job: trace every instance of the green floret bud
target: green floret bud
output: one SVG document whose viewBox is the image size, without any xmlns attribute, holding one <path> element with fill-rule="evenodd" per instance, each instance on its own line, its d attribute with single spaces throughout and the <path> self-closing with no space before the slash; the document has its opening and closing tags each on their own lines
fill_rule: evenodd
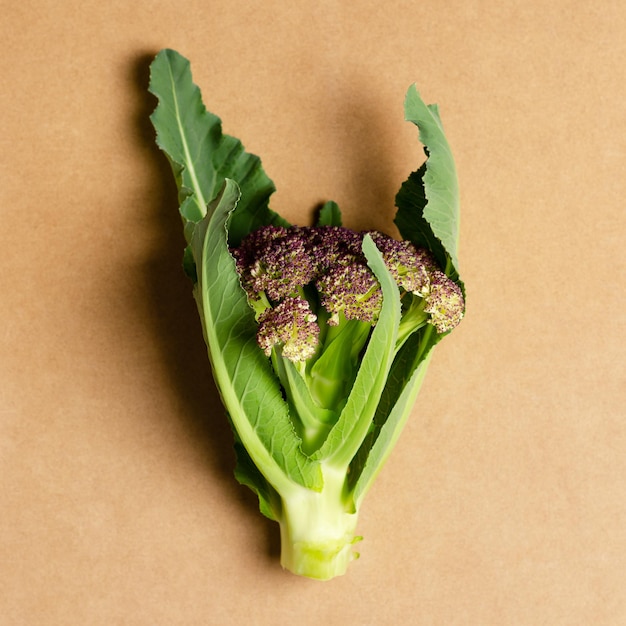
<svg viewBox="0 0 626 626">
<path fill-rule="evenodd" d="M 269 308 L 260 315 L 257 336 L 258 343 L 268 357 L 274 348 L 280 348 L 283 356 L 294 362 L 306 361 L 314 354 L 318 343 L 319 327 L 317 323 L 317 316 L 313 313 L 307 300 L 299 297 L 287 297 L 273 308 Z"/>
<path fill-rule="evenodd" d="M 429 291 L 425 298 L 426 304 L 424 311 L 430 314 L 429 322 L 434 326 L 438 333 L 444 333 L 452 330 L 459 324 L 464 315 L 465 304 L 462 291 L 459 286 L 441 271 L 437 270 L 430 274 L 430 286 Z"/>
</svg>

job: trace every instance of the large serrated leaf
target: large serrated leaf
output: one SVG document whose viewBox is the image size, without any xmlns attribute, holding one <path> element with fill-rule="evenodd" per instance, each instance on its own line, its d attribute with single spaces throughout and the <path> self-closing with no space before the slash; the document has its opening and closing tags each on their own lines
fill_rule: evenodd
<svg viewBox="0 0 626 626">
<path fill-rule="evenodd" d="M 253 311 L 240 284 L 234 261 L 228 250 L 226 223 L 239 198 L 239 189 L 234 181 L 227 179 L 221 192 L 209 206 L 205 217 L 194 229 L 191 245 L 198 271 L 198 281 L 194 288 L 214 376 L 225 406 L 238 437 L 257 467 L 263 468 L 263 474 L 271 485 L 279 491 L 295 483 L 314 490 L 322 489 L 322 480 L 319 465 L 303 453 L 278 382 L 269 362 L 256 342 L 256 324 Z"/>
<path fill-rule="evenodd" d="M 431 249 L 440 263 L 454 279 L 458 279 L 458 260 L 457 255 L 459 232 L 459 191 L 455 164 L 450 147 L 446 138 L 436 105 L 425 105 L 413 84 L 408 90 L 405 101 L 405 119 L 417 125 L 419 129 L 419 138 L 423 145 L 428 156 L 426 161 L 402 186 L 396 198 L 397 212 L 395 222 L 403 238 L 411 240 L 417 245 Z"/>
<path fill-rule="evenodd" d="M 287 224 L 284 220 L 269 208 L 269 198 L 276 188 L 265 173 L 257 156 L 247 153 L 238 139 L 222 133 L 221 120 L 205 108 L 199 88 L 193 82 L 189 61 L 174 50 L 166 49 L 158 53 L 151 65 L 149 90 L 158 98 L 159 103 L 150 118 L 157 132 L 157 143 L 170 161 L 179 189 L 180 212 L 185 222 L 197 222 L 204 217 L 207 204 L 214 199 L 227 177 L 237 181 L 242 194 L 236 213 L 230 220 L 230 245 L 237 245 L 246 234 L 264 224 Z M 186 237 L 190 239 L 191 228 L 186 228 Z"/>
</svg>

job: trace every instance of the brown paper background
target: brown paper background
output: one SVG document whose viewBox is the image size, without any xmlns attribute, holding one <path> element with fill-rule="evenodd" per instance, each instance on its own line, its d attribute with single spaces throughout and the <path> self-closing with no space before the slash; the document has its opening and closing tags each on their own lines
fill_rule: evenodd
<svg viewBox="0 0 626 626">
<path fill-rule="evenodd" d="M 2 625 L 259 625 L 626 625 L 626 477 L 624 261 L 626 154 L 625 90 L 626 10 L 622 1 L 402 1 L 243 2 L 239 0 L 26 2 L 3 3 L 0 109 L 0 612 Z M 271 206 L 292 220 L 307 223 L 313 205 L 330 198 L 340 203 L 348 226 L 390 228 L 396 189 L 422 158 L 415 128 L 403 121 L 403 94 L 414 81 L 428 102 L 437 102 L 456 158 L 462 194 L 461 272 L 468 288 L 468 318 L 437 350 L 415 413 L 360 514 L 361 556 L 345 577 L 323 584 L 284 573 L 277 562 L 278 529 L 259 515 L 252 495 L 232 479 L 231 439 L 213 383 L 189 286 L 180 269 L 182 242 L 173 185 L 146 118 L 155 104 L 146 94 L 148 62 L 161 47 L 173 47 L 189 58 L 208 107 L 257 155 L 279 188 Z"/>
</svg>

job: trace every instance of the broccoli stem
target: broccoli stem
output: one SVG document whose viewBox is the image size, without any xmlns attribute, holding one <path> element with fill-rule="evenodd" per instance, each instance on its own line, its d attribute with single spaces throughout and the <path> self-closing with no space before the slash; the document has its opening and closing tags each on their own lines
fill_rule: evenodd
<svg viewBox="0 0 626 626">
<path fill-rule="evenodd" d="M 319 355 L 307 373 L 307 382 L 313 398 L 322 407 L 334 410 L 341 410 L 355 379 L 359 364 L 359 357 L 371 331 L 371 324 L 357 320 L 347 319 L 341 314 L 338 324 L 327 329 L 323 345 Z"/>
<path fill-rule="evenodd" d="M 428 320 L 428 314 L 424 311 L 425 305 L 424 299 L 414 294 L 405 293 L 403 297 L 410 297 L 411 299 L 408 306 L 403 312 L 398 329 L 398 335 L 396 341 L 396 351 L 397 353 L 411 334 L 425 325 Z"/>
<path fill-rule="evenodd" d="M 293 419 L 295 428 L 302 441 L 302 448 L 305 453 L 310 454 L 314 453 L 324 441 L 330 429 L 337 419 L 337 415 L 334 411 L 321 407 L 314 402 L 306 383 L 304 371 L 301 363 L 294 364 L 288 359 L 280 355 L 279 351 L 274 347 L 271 356 L 273 367 L 280 380 L 290 407 L 290 413 Z"/>
<path fill-rule="evenodd" d="M 345 573 L 350 562 L 359 556 L 353 550 L 353 545 L 362 538 L 355 536 L 357 513 L 353 505 L 352 499 L 346 488 L 346 471 L 327 465 L 323 467 L 324 487 L 320 492 L 299 488 L 283 498 L 280 518 L 281 554 L 281 565 L 286 569 L 296 574 L 319 580 L 327 580 Z"/>
</svg>

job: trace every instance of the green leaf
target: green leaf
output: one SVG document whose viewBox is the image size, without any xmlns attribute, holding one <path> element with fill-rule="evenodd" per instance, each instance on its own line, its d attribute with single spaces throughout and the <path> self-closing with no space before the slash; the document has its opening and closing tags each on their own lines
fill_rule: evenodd
<svg viewBox="0 0 626 626">
<path fill-rule="evenodd" d="M 317 224 L 319 226 L 342 226 L 342 216 L 338 205 L 333 201 L 328 201 L 320 208 Z"/>
<path fill-rule="evenodd" d="M 296 425 L 296 430 L 302 440 L 302 450 L 309 455 L 317 450 L 326 437 L 329 430 L 337 418 L 335 411 L 318 406 L 311 395 L 310 391 L 303 377 L 290 360 L 284 357 L 275 355 L 273 359 L 274 370 L 278 373 L 283 385 L 286 398 L 290 408 L 290 414 Z"/>
<path fill-rule="evenodd" d="M 336 466 L 348 465 L 358 450 L 370 427 L 394 357 L 396 339 L 401 311 L 398 287 L 385 265 L 383 258 L 370 236 L 366 235 L 363 241 L 363 251 L 370 267 L 381 285 L 383 296 L 383 302 L 379 318 L 373 330 L 351 391 L 344 408 L 329 433 L 326 440 L 313 458 L 328 459 Z"/>
<path fill-rule="evenodd" d="M 402 236 L 419 246 L 429 248 L 442 266 L 453 279 L 458 279 L 458 262 L 457 253 L 459 233 L 459 191 L 455 164 L 450 147 L 446 138 L 436 105 L 426 105 L 420 97 L 414 85 L 408 89 L 405 101 L 405 119 L 419 126 L 419 138 L 425 148 L 427 160 L 402 186 L 396 197 L 397 212 L 395 222 Z"/>
<path fill-rule="evenodd" d="M 358 506 L 360 502 L 373 483 L 396 443 L 413 408 L 427 370 L 433 346 L 438 342 L 440 338 L 431 326 L 426 326 L 408 339 L 395 358 L 373 420 L 373 426 L 350 467 L 349 484 L 354 494 L 354 499 Z"/>
<path fill-rule="evenodd" d="M 198 272 L 198 281 L 194 288 L 214 376 L 237 437 L 245 447 L 253 462 L 277 491 L 289 490 L 295 483 L 314 490 L 322 489 L 321 467 L 302 452 L 300 439 L 296 433 L 278 382 L 269 362 L 256 342 L 256 324 L 253 311 L 240 284 L 234 261 L 228 250 L 227 222 L 239 198 L 239 189 L 234 181 L 227 179 L 221 192 L 209 206 L 205 218 L 194 228 L 191 244 Z"/>
<path fill-rule="evenodd" d="M 226 178 L 236 180 L 241 192 L 241 199 L 229 227 L 231 245 L 237 245 L 244 236 L 264 224 L 288 224 L 269 208 L 269 198 L 276 188 L 265 173 L 257 156 L 247 153 L 238 139 L 222 133 L 221 120 L 206 109 L 199 89 L 193 82 L 189 61 L 174 50 L 166 49 L 158 53 L 151 65 L 149 90 L 158 98 L 158 104 L 151 117 L 157 136 L 157 144 L 165 153 L 172 167 L 179 190 L 180 213 L 185 222 L 198 222 L 205 214 L 207 205 L 219 192 Z M 189 242 L 191 227 L 185 230 Z"/>
<path fill-rule="evenodd" d="M 279 517 L 272 504 L 272 500 L 278 500 L 280 496 L 276 496 L 272 488 L 256 466 L 244 446 L 238 439 L 235 431 L 235 449 L 237 462 L 234 473 L 236 480 L 241 484 L 249 488 L 257 495 L 259 502 L 259 509 L 262 514 L 273 521 L 278 521 Z"/>
</svg>

